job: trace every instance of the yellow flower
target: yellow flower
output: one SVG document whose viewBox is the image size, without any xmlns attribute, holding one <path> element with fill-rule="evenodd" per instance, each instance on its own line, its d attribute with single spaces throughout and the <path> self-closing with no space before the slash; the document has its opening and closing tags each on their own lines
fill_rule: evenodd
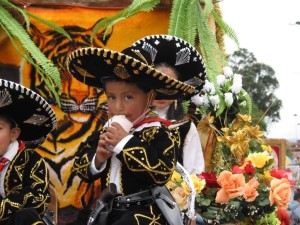
<svg viewBox="0 0 300 225">
<path fill-rule="evenodd" d="M 194 184 L 194 187 L 197 194 L 199 194 L 205 186 L 205 183 L 206 185 L 205 179 L 199 179 L 196 174 L 192 174 L 190 175 L 192 180 Z"/>
<path fill-rule="evenodd" d="M 269 153 L 272 152 L 272 149 L 270 145 L 261 145 L 262 149 L 263 150 L 269 152 Z"/>
<path fill-rule="evenodd" d="M 273 178 L 270 173 L 269 171 L 264 171 L 262 175 L 261 173 L 259 176 L 260 179 L 265 180 L 269 180 L 269 181 L 273 179 Z"/>
<path fill-rule="evenodd" d="M 182 182 L 181 185 L 181 186 L 186 194 L 189 195 L 190 194 L 190 190 L 187 185 L 186 182 Z"/>
<path fill-rule="evenodd" d="M 258 153 L 253 153 L 249 154 L 247 158 L 251 161 L 254 167 L 259 168 L 263 168 L 267 161 L 271 159 L 272 159 L 272 155 L 271 157 L 267 152 L 262 152 Z"/>
<path fill-rule="evenodd" d="M 230 136 L 225 135 L 223 136 L 217 136 L 217 138 L 218 142 L 228 144 L 226 145 L 230 145 L 231 141 L 230 143 Z"/>
<path fill-rule="evenodd" d="M 176 188 L 176 183 L 175 183 L 170 180 L 169 180 L 166 185 L 166 187 L 170 190 L 172 190 Z"/>
<path fill-rule="evenodd" d="M 247 132 L 249 136 L 256 139 L 259 143 L 263 143 L 263 140 L 261 138 L 264 134 L 264 132 L 260 131 L 260 128 L 257 124 L 256 126 L 252 127 L 254 126 L 246 126 L 245 125 L 244 130 Z"/>
<path fill-rule="evenodd" d="M 207 114 L 205 118 L 199 121 L 198 125 L 197 126 L 198 131 L 206 133 L 208 133 L 212 130 L 216 130 L 216 127 L 214 125 L 214 117 L 209 115 L 211 113 Z"/>
<path fill-rule="evenodd" d="M 171 182 L 175 183 L 181 180 L 182 179 L 180 174 L 178 172 L 174 171 L 171 178 Z"/>
<path fill-rule="evenodd" d="M 231 143 L 230 147 L 229 145 L 231 151 L 234 155 L 237 158 L 241 158 L 243 154 L 245 154 L 247 150 L 250 140 L 247 136 L 247 133 L 242 130 L 238 130 L 237 132 L 233 132 L 233 136 L 229 137 L 229 139 Z"/>
<path fill-rule="evenodd" d="M 250 124 L 252 121 L 251 115 L 247 114 L 242 115 L 244 114 L 237 114 L 237 116 L 238 120 L 242 121 L 246 124 Z"/>
</svg>

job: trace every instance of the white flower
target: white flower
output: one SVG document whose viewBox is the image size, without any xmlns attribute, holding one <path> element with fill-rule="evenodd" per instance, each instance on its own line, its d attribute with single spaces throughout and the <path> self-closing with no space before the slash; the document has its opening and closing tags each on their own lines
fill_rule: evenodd
<svg viewBox="0 0 300 225">
<path fill-rule="evenodd" d="M 203 89 L 206 93 L 213 94 L 215 93 L 215 89 L 213 84 L 207 80 L 205 80 L 205 86 L 204 84 Z"/>
<path fill-rule="evenodd" d="M 229 92 L 224 94 L 225 100 L 225 102 L 228 108 L 229 107 L 232 105 L 233 101 L 233 94 Z"/>
<path fill-rule="evenodd" d="M 231 68 L 229 67 L 224 67 L 223 70 L 224 74 L 226 78 L 231 78 L 233 76 L 233 72 Z"/>
<path fill-rule="evenodd" d="M 195 96 L 191 97 L 191 102 L 192 102 L 197 106 L 203 106 L 204 104 L 204 98 L 200 96 L 197 94 L 198 95 L 193 95 Z"/>
<path fill-rule="evenodd" d="M 231 90 L 233 94 L 237 94 L 241 91 L 242 85 L 241 83 L 233 83 L 232 88 L 231 86 Z"/>
<path fill-rule="evenodd" d="M 220 102 L 219 96 L 217 95 L 213 95 L 215 96 L 210 96 L 209 99 L 211 103 L 213 106 L 217 106 Z"/>
<path fill-rule="evenodd" d="M 237 82 L 242 83 L 242 75 L 240 74 L 234 74 L 233 77 L 233 83 Z"/>
<path fill-rule="evenodd" d="M 242 85 L 242 75 L 238 74 L 234 74 L 233 79 L 233 83 L 231 89 L 231 90 L 233 94 L 237 94 L 241 91 Z"/>
<path fill-rule="evenodd" d="M 209 101 L 207 96 L 206 95 L 202 97 L 204 102 L 204 106 L 207 107 L 209 107 L 210 106 Z"/>
<path fill-rule="evenodd" d="M 221 74 L 216 77 L 218 85 L 221 87 L 224 86 L 226 78 L 225 75 Z"/>
</svg>

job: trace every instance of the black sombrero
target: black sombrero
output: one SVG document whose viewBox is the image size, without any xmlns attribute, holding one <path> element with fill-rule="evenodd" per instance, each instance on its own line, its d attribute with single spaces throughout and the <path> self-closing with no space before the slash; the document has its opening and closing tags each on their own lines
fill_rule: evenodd
<svg viewBox="0 0 300 225">
<path fill-rule="evenodd" d="M 157 94 L 155 99 L 176 99 L 194 94 L 195 88 L 187 84 L 172 78 L 156 70 L 149 61 L 151 57 L 148 52 L 141 48 L 133 47 L 127 48 L 121 52 L 101 48 L 89 47 L 76 50 L 70 54 L 67 60 L 67 68 L 70 74 L 80 81 L 90 86 L 100 88 L 104 87 L 101 79 L 108 76 L 112 76 L 118 79 L 125 80 L 135 83 L 139 83 L 150 88 L 155 90 Z"/>
<path fill-rule="evenodd" d="M 0 80 L 0 114 L 8 115 L 16 122 L 17 126 L 21 129 L 21 133 L 19 139 L 26 142 L 30 147 L 36 147 L 44 141 L 47 137 L 50 132 L 55 128 L 56 124 L 56 118 L 55 113 L 49 104 L 40 95 L 29 89 L 17 83 L 1 79 Z"/>
<path fill-rule="evenodd" d="M 178 79 L 183 82 L 194 85 L 198 92 L 202 90 L 206 76 L 206 69 L 203 58 L 199 53 L 196 48 L 184 40 L 175 36 L 167 35 L 151 35 L 143 38 L 139 40 L 132 44 L 132 46 L 142 48 L 150 53 L 151 59 L 151 63 L 155 65 L 162 63 L 166 63 L 171 66 L 175 67 L 175 68 L 179 73 L 180 77 Z"/>
</svg>

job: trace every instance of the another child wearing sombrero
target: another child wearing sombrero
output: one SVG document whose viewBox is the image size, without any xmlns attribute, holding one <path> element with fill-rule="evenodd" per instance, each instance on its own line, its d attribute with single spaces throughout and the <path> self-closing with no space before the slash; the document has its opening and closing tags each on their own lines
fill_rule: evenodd
<svg viewBox="0 0 300 225">
<path fill-rule="evenodd" d="M 54 112 L 46 101 L 36 93 L 25 87 L 16 83 L 0 79 L 0 225 L 31 225 L 44 224 L 41 219 L 50 201 L 49 186 L 49 174 L 44 160 L 33 148 L 42 143 L 47 137 L 49 133 L 56 125 L 56 120 Z"/>
<path fill-rule="evenodd" d="M 153 196 L 153 187 L 164 186 L 170 178 L 175 168 L 178 150 L 174 139 L 168 128 L 169 121 L 162 119 L 153 113 L 151 105 L 154 99 L 174 99 L 194 93 L 194 87 L 176 80 L 156 70 L 149 64 L 151 57 L 148 52 L 138 48 L 127 48 L 122 53 L 100 48 L 83 48 L 75 51 L 68 58 L 67 66 L 70 73 L 79 80 L 89 85 L 104 89 L 107 97 L 108 110 L 112 117 L 101 131 L 95 131 L 79 148 L 79 152 L 75 159 L 74 169 L 78 175 L 88 182 L 101 178 L 101 188 L 104 193 L 106 188 L 113 187 L 111 183 L 116 184 L 116 195 L 109 201 L 110 211 L 106 222 L 96 222 L 97 225 L 120 225 L 173 224 L 180 225 L 180 211 L 176 214 L 169 215 L 168 223 L 166 219 L 168 213 L 163 214 L 160 207 L 158 198 L 165 204 L 164 208 L 175 208 L 175 203 L 162 193 Z M 103 213 L 98 219 L 104 218 Z"/>
<path fill-rule="evenodd" d="M 161 71 L 170 76 L 183 82 L 187 82 L 195 87 L 198 94 L 202 89 L 206 75 L 206 70 L 203 59 L 196 49 L 190 44 L 184 40 L 175 36 L 167 35 L 153 35 L 147 36 L 133 43 L 132 46 L 142 48 L 150 53 L 152 63 L 157 70 Z M 165 100 L 155 100 L 153 104 L 156 108 L 156 110 L 160 117 L 172 121 L 172 126 L 169 127 L 174 129 L 173 133 L 179 137 L 176 139 L 180 149 L 180 153 L 177 160 L 182 164 L 189 173 L 199 174 L 204 171 L 205 165 L 199 134 L 195 125 L 192 120 L 187 116 L 182 103 L 184 99 L 180 97 L 179 99 Z"/>
</svg>

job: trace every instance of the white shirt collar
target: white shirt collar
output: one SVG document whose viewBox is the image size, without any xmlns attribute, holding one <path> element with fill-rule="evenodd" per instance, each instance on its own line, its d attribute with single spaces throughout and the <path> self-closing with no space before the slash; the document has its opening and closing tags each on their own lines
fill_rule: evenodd
<svg viewBox="0 0 300 225">
<path fill-rule="evenodd" d="M 11 143 L 10 144 L 6 152 L 3 156 L 4 157 L 11 161 L 12 161 L 16 154 L 17 154 L 19 146 L 19 144 L 17 140 L 16 140 Z"/>
<path fill-rule="evenodd" d="M 163 119 L 167 119 L 167 112 L 169 108 L 169 105 L 168 107 L 161 109 L 157 109 L 156 107 L 156 112 L 159 116 L 159 117 Z"/>
</svg>

